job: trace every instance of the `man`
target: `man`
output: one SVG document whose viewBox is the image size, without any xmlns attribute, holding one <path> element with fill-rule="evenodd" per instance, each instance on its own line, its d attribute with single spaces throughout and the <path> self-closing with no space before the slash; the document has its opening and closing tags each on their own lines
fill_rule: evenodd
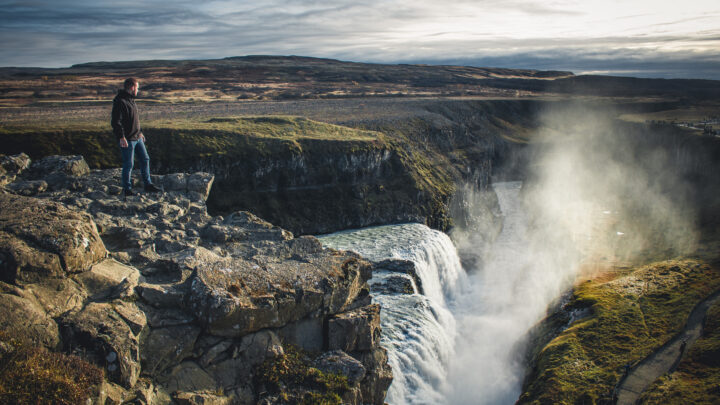
<svg viewBox="0 0 720 405">
<path fill-rule="evenodd" d="M 149 156 L 145 147 L 145 138 L 140 128 L 138 112 L 135 100 L 140 85 L 136 78 L 127 78 L 124 83 L 124 88 L 120 90 L 114 99 L 111 117 L 111 123 L 114 134 L 118 140 L 122 158 L 122 179 L 123 195 L 128 196 L 133 196 L 131 174 L 133 166 L 135 152 L 140 160 L 140 168 L 145 190 L 149 192 L 162 191 L 151 182 L 149 167 Z"/>
</svg>

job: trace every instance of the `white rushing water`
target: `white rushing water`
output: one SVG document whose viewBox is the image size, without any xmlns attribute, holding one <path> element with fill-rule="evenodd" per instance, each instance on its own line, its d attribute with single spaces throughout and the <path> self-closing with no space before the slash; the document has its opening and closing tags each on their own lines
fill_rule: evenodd
<svg viewBox="0 0 720 405">
<path fill-rule="evenodd" d="M 503 227 L 485 259 L 485 265 L 472 274 L 466 294 L 458 298 L 453 311 L 460 331 L 456 343 L 457 356 L 453 358 L 449 375 L 452 384 L 446 393 L 446 402 L 454 404 L 513 404 L 519 397 L 524 370 L 519 357 L 521 348 L 518 344 L 529 328 L 542 317 L 546 305 L 536 305 L 535 295 L 544 276 L 537 268 L 535 255 L 527 254 L 532 247 L 529 239 L 527 216 L 521 205 L 521 182 L 495 184 L 494 188 L 503 214 Z"/>
<path fill-rule="evenodd" d="M 381 304 L 382 345 L 387 349 L 394 379 L 386 398 L 387 402 L 394 405 L 405 404 L 434 404 L 443 403 L 449 362 L 453 355 L 452 349 L 455 336 L 455 323 L 447 304 L 456 298 L 466 284 L 466 276 L 451 240 L 444 234 L 420 224 L 402 224 L 360 229 L 323 236 L 319 238 L 325 246 L 345 250 L 352 250 L 375 262 L 391 258 L 413 261 L 425 293 L 387 295 L 374 293 L 374 301 Z M 370 282 L 371 287 L 391 275 L 386 272 L 376 272 Z"/>
<path fill-rule="evenodd" d="M 382 294 L 372 286 L 389 276 L 386 272 L 377 272 L 370 283 L 375 301 L 382 305 L 382 343 L 387 349 L 394 376 L 386 401 L 391 404 L 513 404 L 519 397 L 524 370 L 519 358 L 523 350 L 520 344 L 530 327 L 542 318 L 549 302 L 560 294 L 564 282 L 563 273 L 554 271 L 556 261 L 547 245 L 533 240 L 528 229 L 528 219 L 521 203 L 521 182 L 493 184 L 503 216 L 503 229 L 484 260 L 483 269 L 472 269 L 469 277 L 461 266 L 457 251 L 448 236 L 420 224 L 391 225 L 343 232 L 319 237 L 325 246 L 355 251 L 373 261 L 394 258 L 410 260 L 415 263 L 425 294 Z"/>
</svg>

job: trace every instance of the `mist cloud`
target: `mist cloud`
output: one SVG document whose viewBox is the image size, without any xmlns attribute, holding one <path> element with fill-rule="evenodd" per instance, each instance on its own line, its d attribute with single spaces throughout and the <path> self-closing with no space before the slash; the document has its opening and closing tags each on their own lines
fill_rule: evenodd
<svg viewBox="0 0 720 405">
<path fill-rule="evenodd" d="M 458 331 L 455 356 L 450 365 L 448 403 L 469 403 L 486 404 L 511 403 L 519 397 L 526 367 L 523 363 L 527 333 L 546 315 L 548 307 L 570 288 L 579 275 L 588 275 L 614 267 L 665 259 L 692 252 L 696 243 L 696 214 L 690 192 L 683 180 L 683 172 L 692 169 L 682 159 L 683 138 L 674 134 L 661 134 L 649 131 L 640 126 L 618 123 L 612 118 L 618 114 L 596 105 L 555 103 L 540 114 L 541 124 L 529 148 L 528 177 L 521 182 L 495 184 L 504 218 L 503 231 L 490 249 L 483 249 L 486 241 L 462 230 L 454 230 L 452 236 L 461 255 L 482 255 L 477 267 L 470 268 L 468 292 L 455 303 Z M 474 229 L 493 229 L 492 216 L 488 214 L 492 198 L 470 198 L 471 213 L 456 223 L 460 226 L 474 225 Z"/>
<path fill-rule="evenodd" d="M 695 219 L 696 213 L 689 197 L 691 192 L 681 178 L 683 169 L 674 156 L 678 154 L 682 138 L 678 135 L 654 133 L 643 127 L 617 123 L 611 119 L 613 113 L 594 106 L 565 106 L 547 111 L 544 115 L 543 126 L 536 138 L 537 155 L 532 168 L 534 175 L 526 196 L 538 222 L 537 230 L 553 229 L 553 234 L 568 240 L 562 244 L 584 255 L 586 260 L 599 261 L 612 265 L 615 260 L 626 261 L 648 260 L 656 256 L 684 254 L 692 250 L 696 242 Z M 549 240 L 550 235 L 542 235 L 541 240 Z"/>
</svg>

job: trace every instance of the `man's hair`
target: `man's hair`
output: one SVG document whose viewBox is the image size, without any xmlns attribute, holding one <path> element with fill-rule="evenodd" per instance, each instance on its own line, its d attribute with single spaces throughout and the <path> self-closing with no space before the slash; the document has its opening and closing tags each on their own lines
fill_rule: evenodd
<svg viewBox="0 0 720 405">
<path fill-rule="evenodd" d="M 124 82 L 124 89 L 127 90 L 128 90 L 138 83 L 138 79 L 131 77 L 132 78 L 127 78 Z"/>
</svg>

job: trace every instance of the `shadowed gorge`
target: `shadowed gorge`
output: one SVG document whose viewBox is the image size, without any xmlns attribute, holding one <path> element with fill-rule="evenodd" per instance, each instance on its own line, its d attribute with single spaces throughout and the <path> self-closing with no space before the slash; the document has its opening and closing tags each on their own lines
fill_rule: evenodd
<svg viewBox="0 0 720 405">
<path fill-rule="evenodd" d="M 183 404 L 360 403 L 609 404 L 626 377 L 651 355 L 676 341 L 695 306 L 718 291 L 720 203 L 719 81 L 576 76 L 568 72 L 415 65 L 373 65 L 314 58 L 253 56 L 200 61 L 97 62 L 60 69 L 0 68 L 0 299 L 7 311 L 0 319 L 0 361 L 17 369 L 28 356 L 20 341 L 63 355 L 54 361 L 80 361 L 89 384 L 63 388 L 98 404 Z M 110 97 L 125 76 L 140 77 L 139 117 L 147 142 L 153 179 L 165 192 L 121 197 L 120 158 L 109 124 Z M 640 395 L 645 403 L 684 395 L 712 404 L 717 336 L 717 304 L 707 309 L 706 332 L 678 359 L 676 367 Z M 94 380 L 95 367 L 105 372 L 102 384 Z M 20 338 L 3 333 L 17 328 Z"/>
</svg>

